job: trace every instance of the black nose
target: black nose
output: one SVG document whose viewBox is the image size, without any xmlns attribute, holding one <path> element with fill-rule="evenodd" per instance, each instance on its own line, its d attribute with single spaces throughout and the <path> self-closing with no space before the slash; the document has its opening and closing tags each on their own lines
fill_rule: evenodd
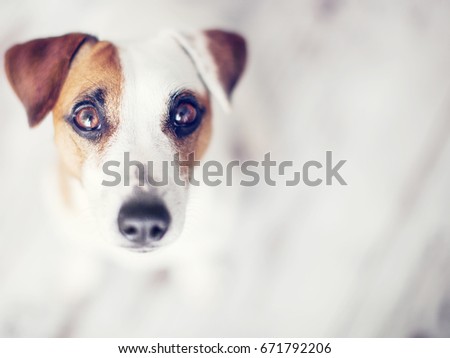
<svg viewBox="0 0 450 358">
<path fill-rule="evenodd" d="M 171 218 L 166 208 L 162 203 L 157 202 L 130 201 L 121 207 L 118 217 L 118 223 L 119 229 L 123 236 L 134 243 L 142 244 L 151 242 L 161 240 L 170 225 Z"/>
</svg>

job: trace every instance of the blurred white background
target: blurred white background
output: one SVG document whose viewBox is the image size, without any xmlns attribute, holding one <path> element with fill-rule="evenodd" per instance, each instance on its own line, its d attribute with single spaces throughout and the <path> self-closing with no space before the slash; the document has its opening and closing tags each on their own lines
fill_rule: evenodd
<svg viewBox="0 0 450 358">
<path fill-rule="evenodd" d="M 195 286 L 184 287 L 166 267 L 146 273 L 105 258 L 93 257 L 49 236 L 51 224 L 38 220 L 43 205 L 36 193 L 42 173 L 27 168 L 54 157 L 51 120 L 32 131 L 28 129 L 23 109 L 7 83 L 3 70 L 0 76 L 1 125 L 0 138 L 0 336 L 376 336 L 450 336 L 450 185 L 450 1 L 405 1 L 400 0 L 220 1 L 0 1 L 0 62 L 6 49 L 18 42 L 75 31 L 91 33 L 109 41 L 142 38 L 167 28 L 185 29 L 220 28 L 236 30 L 247 38 L 250 54 L 247 71 L 234 97 L 234 112 L 249 157 L 261 158 L 269 150 L 279 160 L 324 160 L 326 150 L 332 150 L 335 158 L 348 160 L 341 171 L 349 186 L 296 187 L 292 188 L 260 186 L 242 191 L 238 222 L 230 239 L 230 249 L 219 264 L 221 274 L 206 296 L 198 294 Z"/>
</svg>

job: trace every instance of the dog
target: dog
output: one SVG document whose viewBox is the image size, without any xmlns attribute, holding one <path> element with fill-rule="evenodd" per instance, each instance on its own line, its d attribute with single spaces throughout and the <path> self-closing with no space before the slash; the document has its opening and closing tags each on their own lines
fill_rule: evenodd
<svg viewBox="0 0 450 358">
<path fill-rule="evenodd" d="M 49 113 L 53 114 L 54 139 L 58 154 L 57 195 L 62 206 L 73 217 L 81 218 L 75 226 L 84 228 L 93 241 L 109 242 L 116 246 L 139 252 L 148 252 L 172 242 L 183 233 L 189 198 L 192 159 L 201 160 L 218 136 L 213 136 L 213 102 L 217 102 L 225 111 L 229 110 L 231 96 L 244 71 L 247 57 L 246 42 L 241 35 L 223 30 L 212 29 L 194 33 L 164 32 L 150 40 L 124 44 L 103 41 L 92 35 L 81 33 L 71 33 L 61 36 L 34 40 L 13 46 L 5 54 L 5 68 L 8 80 L 26 110 L 30 127 L 38 126 Z M 156 186 L 141 182 L 141 173 L 138 169 L 127 178 L 130 185 L 103 186 L 106 163 L 124 163 L 124 152 L 135 162 L 168 162 L 185 163 L 179 173 L 185 185 L 176 185 L 175 173 L 169 173 L 168 185 Z M 154 165 L 152 173 L 146 168 L 144 174 L 155 181 L 163 176 L 162 166 Z"/>
</svg>

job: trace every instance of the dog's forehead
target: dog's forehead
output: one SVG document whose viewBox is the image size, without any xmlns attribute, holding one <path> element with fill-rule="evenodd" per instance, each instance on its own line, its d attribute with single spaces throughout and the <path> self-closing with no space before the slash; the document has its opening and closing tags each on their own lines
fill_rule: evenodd
<svg viewBox="0 0 450 358">
<path fill-rule="evenodd" d="M 204 97 L 207 90 L 199 76 L 193 62 L 174 39 L 168 36 L 160 36 L 147 41 L 124 44 L 117 44 L 118 52 L 122 70 L 123 82 L 121 101 L 121 114 L 120 129 L 117 134 L 117 147 L 126 148 L 148 148 L 150 145 L 160 149 L 154 153 L 161 153 L 163 147 L 168 150 L 171 146 L 169 138 L 162 133 L 162 126 L 168 114 L 171 97 L 180 90 L 188 90 Z"/>
<path fill-rule="evenodd" d="M 144 111 L 149 110 L 155 111 L 166 107 L 169 96 L 180 90 L 185 89 L 190 90 L 203 96 L 207 91 L 191 59 L 184 51 L 174 39 L 168 36 L 162 36 L 148 41 L 119 46 L 119 53 L 124 79 L 124 101 L 130 101 L 141 105 L 132 107 L 137 110 L 139 108 Z"/>
</svg>

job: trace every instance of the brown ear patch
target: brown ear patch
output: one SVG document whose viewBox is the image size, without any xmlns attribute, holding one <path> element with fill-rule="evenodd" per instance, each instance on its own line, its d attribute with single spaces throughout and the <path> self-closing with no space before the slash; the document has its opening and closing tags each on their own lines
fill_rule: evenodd
<svg viewBox="0 0 450 358">
<path fill-rule="evenodd" d="M 17 95 L 25 107 L 28 117 L 29 125 L 32 127 L 40 123 L 45 116 L 50 112 L 58 98 L 61 88 L 68 73 L 71 61 L 82 44 L 87 41 L 97 41 L 96 38 L 90 35 L 79 33 L 72 33 L 62 36 L 35 40 L 14 46 L 7 51 L 5 57 L 5 68 L 8 79 Z"/>
<path fill-rule="evenodd" d="M 245 68 L 247 53 L 246 46 L 246 42 L 244 38 L 238 34 L 219 30 L 207 30 L 204 32 L 207 37 L 209 50 L 216 62 L 219 73 L 219 78 L 228 96 L 230 96 L 239 79 Z"/>
</svg>

